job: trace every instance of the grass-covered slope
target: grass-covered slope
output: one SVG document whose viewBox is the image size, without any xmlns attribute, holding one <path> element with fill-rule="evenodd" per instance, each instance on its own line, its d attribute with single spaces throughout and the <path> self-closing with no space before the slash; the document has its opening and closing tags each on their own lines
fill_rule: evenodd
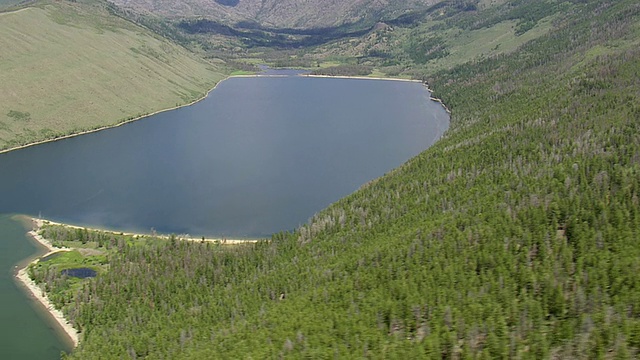
<svg viewBox="0 0 640 360">
<path fill-rule="evenodd" d="M 0 13 L 0 120 L 0 150 L 75 132 L 118 123 L 140 115 L 190 102 L 202 96 L 223 76 L 217 70 L 218 65 L 213 65 L 145 29 L 110 14 L 103 2 L 86 2 L 46 1 L 12 12 Z"/>
<path fill-rule="evenodd" d="M 83 340 L 72 359 L 146 358 L 151 359 L 269 358 L 597 358 L 626 359 L 640 356 L 640 194 L 640 8 L 634 0 L 577 2 L 573 11 L 562 14 L 552 31 L 512 53 L 460 66 L 428 79 L 453 112 L 452 127 L 441 141 L 398 169 L 331 206 L 293 234 L 278 234 L 267 244 L 224 250 L 210 245 L 177 242 L 143 246 L 123 246 L 109 257 L 109 270 L 84 286 L 65 306 L 73 322 L 83 330 Z"/>
<path fill-rule="evenodd" d="M 381 15 L 393 17 L 414 9 L 420 9 L 442 0 L 406 0 L 402 1 L 382 0 L 309 0 L 303 1 L 293 0 L 170 0 L 114 0 L 113 2 L 123 7 L 141 10 L 170 18 L 183 17 L 204 17 L 232 25 L 239 22 L 278 28 L 324 28 L 354 23 L 370 22 Z"/>
<path fill-rule="evenodd" d="M 417 77 L 421 74 L 430 74 L 472 61 L 476 61 L 513 52 L 526 43 L 548 33 L 560 19 L 561 15 L 579 8 L 578 2 L 549 0 L 487 1 L 468 0 L 466 1 L 445 1 L 439 2 L 421 11 L 415 11 L 396 18 L 384 18 L 365 36 L 358 38 L 349 37 L 336 41 L 329 42 L 304 53 L 288 59 L 277 59 L 279 63 L 295 63 L 310 67 L 320 62 L 321 68 L 314 70 L 318 73 L 332 73 L 335 69 L 322 69 L 323 64 L 334 63 L 372 68 L 378 76 L 382 73 L 391 76 Z"/>
</svg>

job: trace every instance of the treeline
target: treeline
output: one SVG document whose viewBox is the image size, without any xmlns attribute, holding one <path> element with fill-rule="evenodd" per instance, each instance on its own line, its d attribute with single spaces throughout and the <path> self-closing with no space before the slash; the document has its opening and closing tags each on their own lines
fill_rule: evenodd
<svg viewBox="0 0 640 360">
<path fill-rule="evenodd" d="M 135 358 L 162 359 L 261 358 L 537 358 L 636 358 L 640 349 L 640 153 L 640 51 L 635 47 L 640 10 L 634 0 L 584 2 L 576 12 L 563 15 L 553 31 L 511 54 L 481 60 L 424 78 L 453 111 L 451 128 L 439 142 L 395 171 L 369 184 L 316 215 L 312 221 L 295 232 L 276 234 L 270 243 L 224 248 L 208 244 L 172 242 L 124 246 L 109 256 L 109 270 L 85 284 L 68 305 L 85 337 L 71 359 Z"/>
<path fill-rule="evenodd" d="M 237 37 L 247 48 L 262 47 L 290 49 L 292 48 L 307 47 L 319 45 L 338 39 L 362 36 L 371 30 L 371 25 L 362 28 L 357 24 L 348 24 L 340 27 L 302 30 L 294 29 L 287 29 L 265 28 L 254 26 L 247 22 L 239 24 L 242 26 L 232 26 L 224 24 L 208 19 L 199 19 L 181 20 L 176 26 L 186 34 L 197 35 L 195 34 L 218 35 L 233 37 Z"/>
<path fill-rule="evenodd" d="M 443 16 L 448 24 L 457 27 L 470 30 L 475 30 L 492 26 L 501 22 L 509 20 L 514 20 L 518 21 L 516 27 L 516 34 L 520 35 L 531 29 L 542 19 L 568 9 L 567 3 L 576 3 L 581 1 L 570 1 L 566 3 L 553 1 L 527 0 L 517 0 L 509 2 L 504 6 L 491 7 L 482 11 L 482 16 L 477 16 L 474 10 L 478 10 L 477 6 L 472 8 L 468 7 L 464 9 L 468 11 L 445 11 Z"/>
<path fill-rule="evenodd" d="M 446 43 L 443 38 L 438 36 L 426 37 L 419 33 L 415 33 L 410 36 L 409 40 L 405 46 L 405 51 L 414 63 L 419 64 L 424 64 L 431 60 L 447 56 L 449 53 Z"/>
<path fill-rule="evenodd" d="M 342 65 L 340 66 L 336 66 L 316 69 L 311 72 L 312 75 L 339 76 L 365 76 L 370 75 L 372 71 L 372 67 L 368 66 L 360 65 Z"/>
<path fill-rule="evenodd" d="M 526 0 L 511 1 L 498 4 L 482 5 L 476 0 L 464 0 L 462 1 L 442 1 L 424 10 L 410 12 L 393 19 L 385 20 L 385 24 L 390 25 L 383 31 L 376 29 L 350 46 L 347 42 L 323 46 L 310 52 L 306 56 L 322 58 L 323 52 L 330 53 L 338 49 L 352 56 L 350 60 L 373 67 L 389 76 L 419 77 L 421 73 L 432 75 L 435 69 L 452 68 L 447 59 L 451 59 L 451 63 L 460 63 L 460 59 L 477 62 L 487 56 L 512 52 L 511 43 L 520 41 L 519 37 L 530 32 L 530 39 L 546 32 L 546 28 L 552 20 L 557 24 L 565 23 L 566 17 L 580 11 L 584 7 L 584 3 L 578 0 L 565 2 Z M 504 34 L 496 38 L 484 37 L 483 33 L 488 33 L 501 28 L 510 31 L 506 25 L 512 26 L 513 34 Z M 483 48 L 484 44 L 467 44 L 469 38 L 479 37 L 477 41 L 493 42 L 496 46 L 492 49 Z M 540 24 L 544 19 L 544 24 L 535 29 Z"/>
</svg>

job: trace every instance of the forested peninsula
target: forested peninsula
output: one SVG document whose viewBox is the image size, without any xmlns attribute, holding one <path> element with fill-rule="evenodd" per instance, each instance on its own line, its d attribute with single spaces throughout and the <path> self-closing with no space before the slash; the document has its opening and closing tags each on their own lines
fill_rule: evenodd
<svg viewBox="0 0 640 360">
<path fill-rule="evenodd" d="M 275 233 L 269 241 L 228 248 L 209 243 L 101 238 L 100 233 L 54 230 L 46 236 L 100 249 L 98 254 L 83 260 L 103 267 L 96 277 L 82 281 L 71 280 L 60 271 L 32 272 L 37 280 L 44 281 L 55 302 L 82 335 L 79 346 L 66 359 L 360 358 L 390 359 L 600 358 L 631 359 L 640 355 L 640 81 L 640 6 L 633 0 L 518 1 L 505 4 L 502 12 L 473 1 L 452 1 L 394 22 L 398 30 L 405 25 L 408 36 L 369 54 L 367 66 L 385 66 L 391 72 L 425 81 L 451 111 L 451 127 L 435 145 L 383 177 L 373 181 L 314 216 L 309 223 L 292 232 Z M 514 37 L 538 30 L 535 37 L 513 48 L 488 56 L 475 56 L 450 68 L 428 71 L 427 66 L 449 56 L 464 56 L 462 40 L 454 46 L 434 37 L 420 43 L 421 19 L 437 19 L 432 27 L 484 30 L 497 24 L 508 24 Z M 308 50 L 326 54 L 343 48 L 339 42 Z M 424 45 L 423 52 L 407 58 L 389 58 L 390 54 L 411 53 L 417 43 Z M 448 18 L 443 9 L 458 9 Z"/>
</svg>

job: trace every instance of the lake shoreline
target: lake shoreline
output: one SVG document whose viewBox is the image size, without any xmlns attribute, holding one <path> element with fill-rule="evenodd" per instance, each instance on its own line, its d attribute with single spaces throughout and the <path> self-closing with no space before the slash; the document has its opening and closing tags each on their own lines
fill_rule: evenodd
<svg viewBox="0 0 640 360">
<path fill-rule="evenodd" d="M 71 229 L 88 229 L 102 231 L 107 233 L 120 234 L 145 239 L 175 239 L 179 241 L 204 242 L 212 243 L 217 246 L 222 245 L 248 244 L 270 240 L 264 239 L 233 239 L 191 236 L 187 235 L 157 235 L 153 229 L 148 233 L 123 232 L 116 229 L 96 229 L 90 224 L 78 224 L 83 226 L 71 225 L 42 219 L 30 218 L 26 221 L 35 229 L 28 233 L 40 245 L 46 249 L 46 253 L 42 254 L 43 250 L 38 250 L 38 254 L 30 256 L 21 262 L 19 272 L 17 267 L 15 276 L 26 289 L 29 297 L 37 300 L 49 314 L 48 319 L 53 319 L 57 322 L 56 331 L 60 332 L 58 328 L 62 328 L 67 336 L 73 343 L 73 348 L 77 347 L 82 335 L 78 333 L 64 317 L 61 311 L 55 309 L 42 289 L 33 281 L 29 278 L 28 269 L 30 264 L 36 263 L 41 260 L 43 256 L 48 256 L 59 251 L 65 251 L 54 248 L 52 242 L 42 238 L 38 233 L 43 226 L 50 225 L 58 225 L 67 227 Z M 301 75 L 257 74 L 251 75 L 236 75 L 228 77 L 216 83 L 203 97 L 188 104 L 158 111 L 154 114 L 192 105 L 207 98 L 223 81 L 236 77 L 247 78 L 272 77 L 276 78 L 285 77 L 295 77 Z M 151 115 L 145 115 L 129 121 L 111 126 L 49 140 L 20 147 L 22 148 L 48 142 L 51 142 L 117 127 L 141 119 Z M 422 109 L 422 104 L 428 103 L 429 94 L 424 93 L 425 88 L 412 86 L 406 86 L 413 91 L 418 91 L 420 95 L 410 102 L 421 105 L 418 109 Z M 420 83 L 428 89 L 423 81 L 410 79 L 341 77 L 331 77 L 329 78 L 348 79 L 379 80 Z M 358 85 L 366 88 L 380 86 L 381 82 L 376 83 L 367 83 Z M 386 88 L 396 89 L 402 86 L 390 84 L 382 85 Z M 355 82 L 341 83 L 337 82 L 339 87 L 356 84 Z M 227 85 L 239 84 L 241 88 L 247 85 L 238 81 Z M 436 110 L 444 119 L 441 109 Z M 155 122 L 147 122 L 151 126 L 156 126 Z M 45 184 L 52 179 L 44 179 Z M 212 231 L 216 235 L 223 232 Z M 298 81 L 300 83 L 309 84 L 305 81 Z M 132 231 L 141 231 L 134 227 Z M 320 82 L 325 85 L 330 82 Z M 444 121 L 449 122 L 448 116 Z M 6 150 L 1 152 L 7 152 L 13 150 Z M 32 217 L 35 211 L 31 211 Z M 64 217 L 60 221 L 66 221 Z"/>
<path fill-rule="evenodd" d="M 42 140 L 2 150 L 0 150 L 0 155 L 4 153 L 39 145 L 58 141 L 98 132 L 122 126 L 155 115 L 193 105 L 207 98 L 211 92 L 217 88 L 221 83 L 229 79 L 234 78 L 270 77 L 286 77 L 290 75 L 265 75 L 256 74 L 252 75 L 231 75 L 219 81 L 201 97 L 194 100 L 188 103 L 163 109 L 159 110 L 111 125 L 102 126 L 98 128 L 83 131 L 50 139 Z"/>
<path fill-rule="evenodd" d="M 80 132 L 44 140 L 42 140 L 2 150 L 0 150 L 0 154 L 1 154 L 30 147 L 72 138 L 79 136 L 98 132 L 118 127 L 161 113 L 193 105 L 207 98 L 210 92 L 214 90 L 222 82 L 230 78 L 228 77 L 218 82 L 201 97 L 185 104 L 159 110 L 130 119 L 112 125 L 108 125 L 89 130 L 85 130 Z"/>
<path fill-rule="evenodd" d="M 25 291 L 29 298 L 37 301 L 47 314 L 55 323 L 57 328 L 71 343 L 73 348 L 77 347 L 80 341 L 80 337 L 81 333 L 71 324 L 61 311 L 54 306 L 43 289 L 33 280 L 29 277 L 28 270 L 30 265 L 38 263 L 41 259 L 56 253 L 73 250 L 70 248 L 57 248 L 47 239 L 41 236 L 38 232 L 44 225 L 53 225 L 66 227 L 74 229 L 85 229 L 136 237 L 140 238 L 151 237 L 162 239 L 169 239 L 171 236 L 120 232 L 117 231 L 83 227 L 72 225 L 41 219 L 29 218 L 34 228 L 27 233 L 40 247 L 46 249 L 44 253 L 38 251 L 34 258 L 28 258 L 20 262 L 16 267 L 17 270 L 14 275 L 18 282 Z M 237 239 L 215 238 L 193 238 L 177 237 L 179 241 L 202 242 L 206 242 L 224 245 L 235 245 L 256 243 L 260 241 L 268 241 L 265 239 Z"/>
<path fill-rule="evenodd" d="M 333 75 L 323 75 L 303 74 L 298 75 L 300 76 L 314 78 L 320 78 L 341 79 L 345 79 L 368 80 L 375 80 L 390 81 L 409 82 L 418 83 L 422 83 L 422 81 L 415 79 L 398 78 L 386 77 L 379 77 L 357 76 Z"/>
<path fill-rule="evenodd" d="M 0 155 L 13 151 L 62 140 L 115 128 L 146 118 L 157 114 L 174 110 L 193 105 L 207 98 L 211 92 L 215 90 L 220 84 L 227 80 L 234 78 L 284 77 L 297 76 L 316 78 L 351 79 L 364 80 L 393 81 L 423 83 L 429 92 L 433 93 L 426 83 L 420 80 L 388 77 L 346 76 L 313 75 L 309 74 L 285 75 L 271 74 L 248 74 L 244 75 L 231 75 L 219 81 L 201 97 L 194 100 L 188 103 L 159 110 L 111 125 L 108 125 L 93 129 L 49 139 L 42 140 L 2 150 L 0 150 Z M 452 113 L 440 99 L 431 97 L 430 100 L 440 103 L 448 114 Z"/>
<path fill-rule="evenodd" d="M 45 292 L 29 277 L 28 270 L 29 266 L 36 263 L 44 257 L 60 252 L 71 250 L 67 248 L 55 248 L 49 241 L 38 234 L 37 231 L 40 227 L 38 222 L 34 221 L 35 229 L 28 232 L 29 236 L 42 247 L 46 248 L 47 252 L 41 255 L 37 254 L 34 260 L 28 261 L 24 266 L 20 266 L 15 276 L 19 283 L 26 291 L 29 297 L 37 301 L 47 312 L 57 325 L 58 329 L 62 331 L 71 342 L 74 348 L 78 346 L 80 339 L 80 334 L 65 317 L 61 310 L 55 308 L 54 304 L 50 300 Z"/>
<path fill-rule="evenodd" d="M 323 78 L 346 79 L 369 80 L 393 81 L 406 82 L 419 83 L 423 84 L 429 93 L 433 95 L 433 90 L 429 88 L 429 85 L 425 82 L 420 80 L 414 79 L 378 77 L 358 76 L 345 76 L 335 75 L 337 76 L 325 75 L 302 74 L 298 75 L 300 76 L 315 78 Z M 430 96 L 429 100 L 439 103 L 449 115 L 452 114 L 450 110 L 441 99 L 436 97 Z"/>
<path fill-rule="evenodd" d="M 118 230 L 81 226 L 57 222 L 49 220 L 31 218 L 37 225 L 38 229 L 46 225 L 51 225 L 60 226 L 73 229 L 85 229 L 91 231 L 97 231 L 112 234 L 130 236 L 140 239 L 145 238 L 170 239 L 172 235 L 160 234 L 149 234 L 118 231 Z M 226 245 L 247 244 L 256 243 L 262 241 L 269 241 L 265 238 L 260 238 L 232 239 L 224 237 L 208 237 L 204 236 L 196 237 L 192 237 L 188 235 L 180 234 L 176 234 L 175 238 L 180 241 L 199 242 L 206 242 Z"/>
</svg>

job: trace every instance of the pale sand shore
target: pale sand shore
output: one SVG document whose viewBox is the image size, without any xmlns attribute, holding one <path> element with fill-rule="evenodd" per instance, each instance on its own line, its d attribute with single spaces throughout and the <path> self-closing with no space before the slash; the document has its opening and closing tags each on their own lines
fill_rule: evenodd
<svg viewBox="0 0 640 360">
<path fill-rule="evenodd" d="M 430 95 L 430 100 L 437 102 L 441 105 L 448 114 L 451 114 L 451 111 L 441 99 L 431 96 Z M 433 94 L 433 91 L 425 81 L 424 83 L 423 83 L 427 91 L 431 94 Z"/>
<path fill-rule="evenodd" d="M 373 80 L 393 81 L 408 82 L 416 82 L 421 83 L 421 81 L 413 79 L 393 78 L 378 77 L 358 76 L 344 76 L 336 75 L 338 76 L 326 75 L 320 75 L 304 74 L 299 75 L 302 76 L 316 78 L 325 78 L 346 79 L 350 79 Z"/>
<path fill-rule="evenodd" d="M 433 93 L 433 90 L 430 89 L 428 85 L 420 80 L 411 79 L 393 78 L 376 77 L 358 76 L 340 76 L 320 75 L 304 74 L 299 75 L 301 76 L 319 78 L 326 78 L 349 79 L 374 80 L 393 81 L 409 82 L 418 83 L 423 83 L 429 93 Z M 441 99 L 431 96 L 429 99 L 440 104 L 449 115 L 451 112 Z"/>
<path fill-rule="evenodd" d="M 430 101 L 431 100 L 435 102 L 438 102 L 444 109 L 448 114 L 451 114 L 451 112 L 448 108 L 443 102 L 441 99 L 433 97 L 430 97 Z"/>
<path fill-rule="evenodd" d="M 44 306 L 71 341 L 74 347 L 78 346 L 80 339 L 80 334 L 70 323 L 59 309 L 56 309 L 44 291 L 29 277 L 27 269 L 32 264 L 37 263 L 40 259 L 55 253 L 73 250 L 69 248 L 57 248 L 47 239 L 38 234 L 39 229 L 46 225 L 57 225 L 75 229 L 85 229 L 85 227 L 64 224 L 47 220 L 33 218 L 34 230 L 29 231 L 28 234 L 41 245 L 47 248 L 48 252 L 32 261 L 17 272 L 16 277 L 24 286 L 32 297 L 38 301 Z M 215 238 L 200 238 L 182 237 L 178 236 L 177 239 L 182 241 L 205 242 L 211 242 L 224 245 L 233 245 L 247 243 L 255 243 L 259 241 L 266 241 L 266 239 L 237 239 Z M 106 230 L 86 228 L 89 230 L 94 230 L 143 238 L 153 236 L 146 234 L 128 233 Z M 170 236 L 162 235 L 157 235 L 153 237 L 166 239 Z"/>
<path fill-rule="evenodd" d="M 233 75 L 228 78 L 282 78 L 286 77 L 295 76 L 295 75 L 275 74 L 247 74 L 243 75 Z"/>
<path fill-rule="evenodd" d="M 150 238 L 152 237 L 162 239 L 169 239 L 171 235 L 156 235 L 109 230 L 96 228 L 92 228 L 73 225 L 61 223 L 49 220 L 32 218 L 38 230 L 45 225 L 54 225 L 66 227 L 74 229 L 86 229 L 92 231 L 97 231 L 119 235 L 124 235 L 139 238 Z M 249 243 L 256 243 L 262 241 L 266 241 L 269 239 L 230 239 L 222 237 L 223 238 L 199 237 L 193 237 L 183 234 L 176 235 L 176 240 L 196 242 L 209 242 L 230 245 Z"/>
<path fill-rule="evenodd" d="M 16 278 L 21 282 L 31 295 L 35 299 L 42 304 L 65 333 L 73 344 L 74 348 L 78 346 L 80 336 L 78 332 L 67 320 L 59 309 L 56 309 L 44 291 L 29 277 L 27 269 L 31 264 L 35 264 L 42 258 L 58 252 L 68 251 L 71 249 L 65 248 L 56 248 L 47 240 L 38 234 L 37 229 L 29 232 L 28 234 L 33 237 L 36 241 L 49 250 L 46 254 L 41 257 L 37 258 L 18 271 Z"/>
</svg>

